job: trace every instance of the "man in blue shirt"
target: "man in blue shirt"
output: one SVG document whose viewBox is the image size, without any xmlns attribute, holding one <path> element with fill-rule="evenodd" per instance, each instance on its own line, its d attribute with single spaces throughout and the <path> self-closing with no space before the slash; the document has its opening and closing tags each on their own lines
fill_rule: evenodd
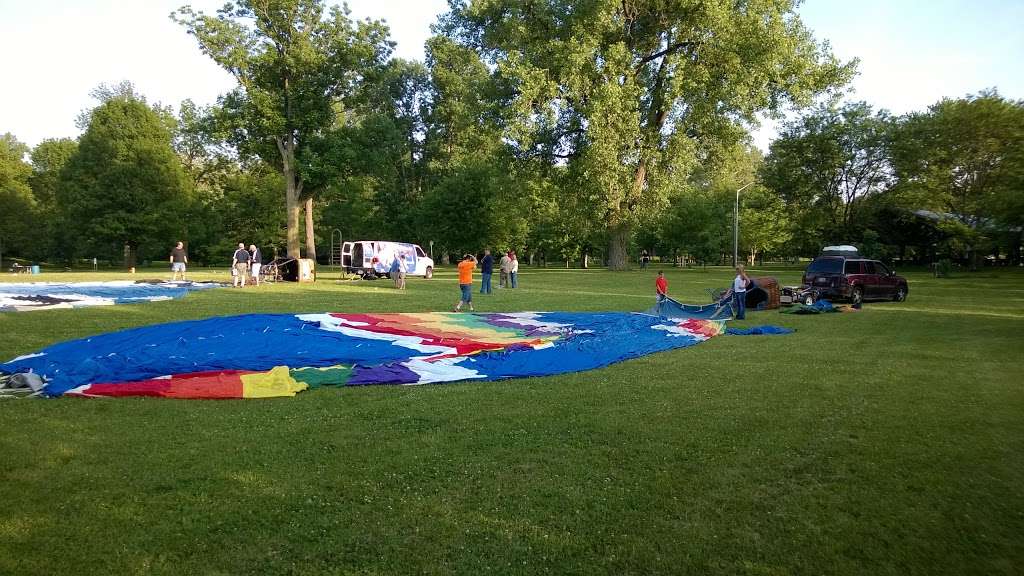
<svg viewBox="0 0 1024 576">
<path fill-rule="evenodd" d="M 483 258 L 480 262 L 481 268 L 481 294 L 492 294 L 491 281 L 494 261 L 489 249 L 485 249 Z"/>
</svg>

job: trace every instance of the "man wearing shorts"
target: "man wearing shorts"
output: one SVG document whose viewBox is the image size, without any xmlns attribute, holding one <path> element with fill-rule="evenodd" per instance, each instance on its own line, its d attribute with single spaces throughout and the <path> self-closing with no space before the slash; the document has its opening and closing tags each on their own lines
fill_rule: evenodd
<svg viewBox="0 0 1024 576">
<path fill-rule="evenodd" d="M 466 254 L 463 259 L 458 265 L 459 283 L 461 294 L 460 300 L 453 311 L 460 312 L 461 308 L 464 303 L 468 304 L 470 311 L 474 311 L 472 300 L 472 273 L 476 266 L 477 261 L 476 257 L 470 254 Z"/>
<path fill-rule="evenodd" d="M 239 287 L 239 281 L 242 288 L 245 286 L 245 280 L 249 270 L 249 263 L 252 257 L 245 248 L 244 243 L 239 243 L 236 251 L 234 252 L 232 260 L 232 267 L 234 271 L 233 283 L 233 287 Z"/>
<path fill-rule="evenodd" d="M 172 281 L 176 280 L 179 273 L 181 274 L 181 280 L 185 280 L 187 260 L 187 255 L 183 246 L 183 242 L 179 241 L 173 249 L 170 255 L 170 261 L 172 272 Z"/>
</svg>

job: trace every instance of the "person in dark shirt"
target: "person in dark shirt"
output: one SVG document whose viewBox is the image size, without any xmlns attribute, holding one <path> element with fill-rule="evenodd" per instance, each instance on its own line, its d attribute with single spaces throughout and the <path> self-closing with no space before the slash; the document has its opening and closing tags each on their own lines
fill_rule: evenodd
<svg viewBox="0 0 1024 576">
<path fill-rule="evenodd" d="M 179 241 L 171 252 L 169 261 L 171 265 L 172 273 L 172 281 L 176 280 L 179 273 L 181 274 L 181 280 L 185 280 L 186 266 L 188 261 L 186 252 L 183 246 L 183 242 Z"/>
<path fill-rule="evenodd" d="M 232 267 L 234 272 L 233 283 L 233 287 L 244 287 L 249 270 L 249 263 L 252 257 L 245 248 L 244 243 L 239 243 L 237 248 L 233 255 L 232 262 Z"/>
<path fill-rule="evenodd" d="M 491 280 L 493 271 L 494 260 L 489 249 L 485 249 L 483 258 L 480 262 L 481 268 L 481 285 L 480 294 L 492 294 Z"/>
</svg>

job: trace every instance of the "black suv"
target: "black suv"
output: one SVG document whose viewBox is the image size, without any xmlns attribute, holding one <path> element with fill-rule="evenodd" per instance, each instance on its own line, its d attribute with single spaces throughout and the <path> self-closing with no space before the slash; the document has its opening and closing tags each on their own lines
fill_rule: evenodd
<svg viewBox="0 0 1024 576">
<path fill-rule="evenodd" d="M 856 304 L 869 299 L 891 299 L 897 301 L 904 301 L 908 294 L 908 285 L 905 278 L 888 269 L 883 263 L 873 260 L 835 256 L 821 256 L 812 261 L 803 275 L 803 285 L 818 292 L 819 297 L 837 299 L 848 299 Z"/>
</svg>

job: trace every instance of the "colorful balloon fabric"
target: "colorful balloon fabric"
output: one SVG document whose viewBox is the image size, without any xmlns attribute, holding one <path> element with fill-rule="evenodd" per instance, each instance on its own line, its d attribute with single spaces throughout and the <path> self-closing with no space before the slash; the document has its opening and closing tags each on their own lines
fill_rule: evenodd
<svg viewBox="0 0 1024 576">
<path fill-rule="evenodd" d="M 103 282 L 54 283 L 46 282 L 16 283 L 0 283 L 0 312 L 74 308 L 89 306 L 109 305 L 149 301 L 167 300 L 181 297 L 192 291 L 220 287 L 219 283 L 182 281 L 174 282 L 152 281 L 109 281 Z"/>
<path fill-rule="evenodd" d="M 583 313 L 528 312 L 508 313 L 256 314 L 152 325 L 60 343 L 0 365 L 0 373 L 34 372 L 46 380 L 45 396 L 154 396 L 184 398 L 244 398 L 288 396 L 312 387 L 328 385 L 418 384 L 542 376 L 593 369 L 656 352 L 692 346 L 724 332 L 724 320 L 669 319 L 646 314 L 622 312 Z"/>
</svg>

